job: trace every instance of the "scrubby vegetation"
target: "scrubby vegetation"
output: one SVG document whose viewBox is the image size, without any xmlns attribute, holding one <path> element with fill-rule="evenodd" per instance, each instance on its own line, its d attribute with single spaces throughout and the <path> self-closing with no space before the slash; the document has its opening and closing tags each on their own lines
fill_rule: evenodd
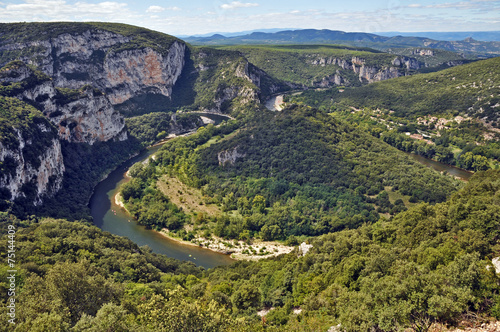
<svg viewBox="0 0 500 332">
<path fill-rule="evenodd" d="M 129 135 L 140 141 L 143 146 L 147 146 L 167 137 L 170 133 L 180 133 L 195 129 L 201 126 L 203 122 L 201 120 L 199 114 L 182 114 L 182 113 L 173 115 L 168 113 L 159 112 L 125 119 Z"/>
<path fill-rule="evenodd" d="M 404 77 L 371 84 L 358 89 L 347 89 L 341 93 L 336 89 L 318 94 L 307 92 L 297 98 L 303 98 L 307 102 L 311 101 L 327 108 L 342 106 L 365 107 L 378 108 L 394 111 L 396 116 L 406 117 L 421 116 L 451 112 L 456 112 L 482 118 L 498 127 L 497 121 L 498 117 L 497 105 L 500 101 L 500 88 L 497 84 L 500 79 L 500 58 L 493 58 L 432 73 Z"/>
<path fill-rule="evenodd" d="M 366 131 L 403 151 L 415 153 L 448 164 L 475 171 L 499 167 L 500 155 L 498 140 L 500 136 L 497 110 L 499 89 L 496 85 L 500 76 L 497 68 L 498 58 L 495 58 L 449 69 L 436 73 L 418 75 L 382 82 L 374 83 L 369 86 L 356 89 L 320 91 L 306 91 L 300 95 L 288 97 L 287 102 L 312 105 L 326 112 L 334 112 L 334 116 L 342 119 Z"/>
<path fill-rule="evenodd" d="M 434 322 L 455 325 L 466 319 L 484 320 L 491 316 L 499 318 L 498 278 L 489 260 L 498 255 L 500 171 L 490 171 L 476 175 L 467 186 L 443 203 L 432 205 L 422 203 L 388 221 L 382 219 L 374 224 L 321 236 L 311 241 L 313 248 L 303 257 L 298 257 L 297 252 L 258 262 L 241 262 L 205 271 L 189 263 L 182 263 L 161 255 L 152 254 L 147 247 L 139 248 L 130 241 L 77 222 L 32 218 L 24 221 L 5 214 L 0 215 L 2 248 L 7 246 L 7 225 L 14 225 L 18 231 L 16 236 L 19 295 L 16 302 L 20 309 L 15 331 L 34 331 L 48 328 L 52 331 L 101 331 L 111 329 L 123 331 L 234 331 L 324 331 L 339 324 L 346 331 L 392 330 L 407 328 L 426 331 Z M 1 265 L 0 299 L 5 312 L 7 265 Z M 259 309 L 273 307 L 263 320 L 256 314 Z M 10 331 L 4 323 L 0 329 Z M 7 261 L 4 251 L 2 261 Z"/>
<path fill-rule="evenodd" d="M 335 64 L 327 64 L 327 59 L 337 59 L 351 61 L 353 57 L 363 58 L 367 66 L 384 67 L 390 66 L 394 56 L 390 54 L 380 52 L 368 49 L 357 49 L 344 46 L 322 45 L 291 45 L 283 46 L 279 45 L 277 46 L 236 46 L 224 47 L 224 49 L 241 52 L 249 61 L 269 74 L 276 79 L 305 86 L 313 86 L 317 85 L 326 77 L 333 75 L 338 71 L 344 78 L 348 80 L 350 86 L 361 86 L 361 83 L 352 70 L 345 70 Z M 321 58 L 325 64 L 320 65 Z"/>
<path fill-rule="evenodd" d="M 318 235 L 346 228 L 355 228 L 366 222 L 375 222 L 381 213 L 395 214 L 406 209 L 402 200 L 390 202 L 385 188 L 409 198 L 411 202 L 442 202 L 452 192 L 458 188 L 458 184 L 450 178 L 437 174 L 370 136 L 313 109 L 305 107 L 287 109 L 279 114 L 261 114 L 249 122 L 238 133 L 216 143 L 211 138 L 230 132 L 228 126 L 218 128 L 211 126 L 200 129 L 196 135 L 168 142 L 146 166 L 141 166 L 133 175 L 133 179 L 123 187 L 122 194 L 130 211 L 142 223 L 158 229 L 162 228 L 177 229 L 188 220 L 173 216 L 178 212 L 175 207 L 167 205 L 167 200 L 157 187 L 157 182 L 164 173 L 176 177 L 192 187 L 200 188 L 208 203 L 219 204 L 224 212 L 234 211 L 235 215 L 215 218 L 197 218 L 200 231 L 208 227 L 213 234 L 226 238 L 259 237 L 265 240 L 284 240 L 294 236 L 307 235 Z M 164 212 L 156 212 L 162 206 Z M 234 155 L 223 160 L 225 155 Z"/>
</svg>

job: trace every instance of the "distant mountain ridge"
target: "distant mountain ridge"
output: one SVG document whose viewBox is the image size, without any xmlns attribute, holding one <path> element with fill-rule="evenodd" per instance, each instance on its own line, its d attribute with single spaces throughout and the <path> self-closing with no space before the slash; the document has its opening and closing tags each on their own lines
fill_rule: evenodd
<svg viewBox="0 0 500 332">
<path fill-rule="evenodd" d="M 186 38 L 185 41 L 197 45 L 224 45 L 247 44 L 339 44 L 354 46 L 369 47 L 380 50 L 385 50 L 389 48 L 402 47 L 423 47 L 441 49 L 466 54 L 470 54 L 481 57 L 494 57 L 500 55 L 500 42 L 496 41 L 479 41 L 471 37 L 457 41 L 446 41 L 436 40 L 424 37 L 404 36 L 397 36 L 389 37 L 369 33 L 355 32 L 349 32 L 329 30 L 303 29 L 305 30 L 294 30 L 282 31 L 274 33 L 258 32 L 254 32 L 250 34 L 232 37 L 227 37 L 220 35 L 215 35 L 208 37 L 194 37 Z"/>
<path fill-rule="evenodd" d="M 421 37 L 435 39 L 435 40 L 450 41 L 463 40 L 468 38 L 472 38 L 476 40 L 488 42 L 493 41 L 500 41 L 500 31 L 461 31 L 459 32 L 381 32 L 376 34 L 382 36 L 391 37 L 395 36 L 414 37 Z"/>
</svg>

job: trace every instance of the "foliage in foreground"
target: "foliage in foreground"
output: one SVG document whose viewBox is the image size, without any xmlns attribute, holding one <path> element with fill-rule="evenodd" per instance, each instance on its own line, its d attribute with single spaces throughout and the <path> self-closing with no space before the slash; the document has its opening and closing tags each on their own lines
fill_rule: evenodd
<svg viewBox="0 0 500 332">
<path fill-rule="evenodd" d="M 15 331 L 101 331 L 110 329 L 116 331 L 324 331 L 338 323 L 347 331 L 392 331 L 410 327 L 424 332 L 432 322 L 455 324 L 468 317 L 500 317 L 499 279 L 490 263 L 500 252 L 497 242 L 500 236 L 500 171 L 488 171 L 475 175 L 468 185 L 445 202 L 434 205 L 423 203 L 397 216 L 393 219 L 321 236 L 311 242 L 314 247 L 304 257 L 298 257 L 296 252 L 276 258 L 257 262 L 240 262 L 206 271 L 161 255 L 151 254 L 147 248 L 139 248 L 130 241 L 81 223 L 47 219 L 21 221 L 5 214 L 1 215 L 2 247 L 7 245 L 7 224 L 13 224 L 17 226 L 18 296 L 19 314 Z M 7 266 L 2 264 L 0 294 L 5 309 Z M 262 321 L 256 314 L 258 309 L 273 306 L 273 310 Z M 293 314 L 292 309 L 298 307 L 302 309 L 301 314 Z M 11 331 L 2 324 L 1 331 Z M 1 262 L 7 261 L 4 250 Z"/>
</svg>

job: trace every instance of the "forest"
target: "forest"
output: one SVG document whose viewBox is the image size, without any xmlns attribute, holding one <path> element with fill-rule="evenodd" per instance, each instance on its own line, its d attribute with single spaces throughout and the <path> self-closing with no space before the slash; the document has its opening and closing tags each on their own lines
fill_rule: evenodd
<svg viewBox="0 0 500 332">
<path fill-rule="evenodd" d="M 21 308 L 15 331 L 179 331 L 218 331 L 309 331 L 324 330 L 339 324 L 345 331 L 410 329 L 425 331 L 434 323 L 454 325 L 472 317 L 485 320 L 489 317 L 500 318 L 499 283 L 490 259 L 497 256 L 500 224 L 500 170 L 477 173 L 467 185 L 444 202 L 436 204 L 421 203 L 387 221 L 383 219 L 354 229 L 343 230 L 311 239 L 312 248 L 304 257 L 297 252 L 258 262 L 243 262 L 207 270 L 152 253 L 148 247 L 139 247 L 127 239 L 112 235 L 86 223 L 33 217 L 22 221 L 4 212 L 0 215 L 3 232 L 12 224 L 17 230 L 16 239 L 20 291 L 17 303 Z M 3 302 L 7 289 L 7 266 L 1 268 L 0 294 Z M 263 320 L 256 312 L 263 308 L 273 308 Z M 1 237 L 2 247 L 7 247 L 7 235 Z M 10 331 L 6 325 L 0 325 L 1 331 Z M 4 262 L 6 253 L 2 252 Z"/>
<path fill-rule="evenodd" d="M 40 155 L 55 141 L 65 164 L 60 190 L 35 202 L 37 177 L 30 177 L 15 200 L 6 186 L 0 188 L 0 332 L 76 332 L 301 331 L 320 332 L 444 331 L 500 321 L 500 244 L 500 182 L 499 57 L 480 61 L 449 51 L 407 47 L 411 40 L 396 36 L 386 51 L 354 46 L 330 45 L 273 45 L 192 46 L 175 37 L 126 24 L 53 22 L 0 24 L 0 116 L 0 184 L 14 182 L 17 170 L 23 175 L 44 163 Z M 122 66 L 112 55 L 154 50 L 154 57 L 168 59 L 174 42 L 182 50 L 175 62 L 177 74 L 165 79 L 141 74 L 144 84 L 136 90 L 132 78 L 112 87 L 123 89 L 124 99 L 108 106 L 117 119 L 100 119 L 92 132 L 116 127 L 116 135 L 106 141 L 68 142 L 45 115 L 43 103 L 53 97 L 55 107 L 68 104 L 84 96 L 108 98 L 111 85 L 97 89 L 91 76 L 116 64 L 116 73 L 135 75 L 133 65 Z M 119 192 L 101 190 L 110 200 L 102 212 L 116 214 L 115 206 L 123 204 L 121 212 L 143 231 L 181 246 L 209 247 L 205 241 L 219 241 L 227 254 L 243 242 L 249 257 L 233 255 L 234 263 L 207 269 L 193 263 L 158 254 L 153 244 L 143 246 L 98 228 L 89 201 L 98 183 L 115 169 L 122 173 Z M 411 157 L 412 153 L 466 170 L 472 176 L 467 182 L 424 166 Z M 11 272 L 15 266 L 16 326 L 5 324 L 12 290 Z M 163 144 L 152 156 L 129 167 L 123 163 L 152 145 Z M 199 112 L 225 114 L 228 119 L 218 124 L 204 124 Z M 87 54 L 76 46 L 80 39 L 109 45 Z M 265 106 L 269 98 L 283 95 L 285 104 L 281 111 L 269 111 Z M 307 30 L 284 34 L 306 38 L 343 32 Z M 71 42 L 51 45 L 64 32 Z M 46 73 L 59 70 L 58 85 L 45 91 L 57 78 Z M 360 46 L 375 45 L 375 41 L 359 40 Z M 282 255 L 270 245 L 290 249 Z M 97 105 L 95 114 L 107 111 Z M 82 109 L 70 108 L 68 116 Z M 373 35 L 359 34 L 356 38 L 368 38 Z"/>
<path fill-rule="evenodd" d="M 122 187 L 121 194 L 128 209 L 140 224 L 159 230 L 163 228 L 182 231 L 182 226 L 197 221 L 192 233 L 201 232 L 229 239 L 258 238 L 265 240 L 289 240 L 302 235 L 315 236 L 347 228 L 356 228 L 365 223 L 376 222 L 382 214 L 394 215 L 407 209 L 403 200 L 409 205 L 423 201 L 433 203 L 442 202 L 461 186 L 459 181 L 437 174 L 369 135 L 310 107 L 289 107 L 279 114 L 260 114 L 247 122 L 235 132 L 236 122 L 219 127 L 209 126 L 199 129 L 195 135 L 167 142 L 148 163 L 134 166 L 130 173 L 133 179 Z M 206 204 L 216 204 L 226 213 L 212 218 L 195 215 L 190 217 L 173 205 L 159 188 L 160 182 L 173 176 L 191 187 L 200 189 Z M 221 155 L 236 155 L 234 159 L 221 160 Z M 388 192 L 397 199 L 390 201 Z"/>
</svg>

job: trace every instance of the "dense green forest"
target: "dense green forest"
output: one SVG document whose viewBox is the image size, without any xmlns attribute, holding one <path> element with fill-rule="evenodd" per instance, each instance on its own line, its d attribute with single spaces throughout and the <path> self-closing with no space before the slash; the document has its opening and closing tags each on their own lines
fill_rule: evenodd
<svg viewBox="0 0 500 332">
<path fill-rule="evenodd" d="M 486 320 L 490 317 L 500 318 L 499 281 L 490 260 L 498 255 L 500 179 L 500 170 L 476 174 L 465 188 L 454 194 L 446 202 L 433 205 L 422 203 L 398 215 L 389 221 L 382 219 L 373 224 L 365 224 L 354 230 L 344 230 L 311 240 L 312 248 L 303 258 L 296 252 L 258 262 L 241 262 L 207 271 L 151 252 L 147 247 L 138 247 L 129 240 L 115 236 L 83 223 L 33 217 L 27 220 L 20 220 L 3 212 L 0 217 L 2 231 L 1 246 L 7 248 L 7 228 L 16 228 L 16 258 L 18 262 L 18 313 L 15 331 L 166 331 L 261 331 L 325 331 L 338 324 L 347 331 L 389 331 L 408 327 L 425 332 L 432 323 L 457 324 L 471 317 Z M 6 309 L 7 275 L 6 252 L 2 251 L 2 260 L 0 289 L 3 315 Z M 263 320 L 256 313 L 263 307 L 274 307 Z M 1 324 L 1 331 L 11 331 L 7 325 Z"/>
<path fill-rule="evenodd" d="M 410 158 L 369 135 L 314 109 L 306 107 L 293 107 L 278 113 L 269 112 L 256 116 L 234 133 L 235 123 L 220 127 L 200 128 L 196 135 L 167 142 L 146 166 L 138 165 L 130 175 L 134 178 L 122 187 L 122 195 L 130 212 L 143 224 L 158 229 L 165 227 L 171 230 L 179 229 L 189 220 L 183 212 L 169 202 L 157 185 L 168 177 L 176 177 L 189 186 L 200 189 L 205 198 L 205 203 L 215 203 L 228 213 L 217 218 L 197 218 L 197 229 L 226 238 L 259 237 L 265 240 L 284 240 L 303 235 L 318 235 L 346 228 L 356 228 L 364 223 L 377 221 L 380 214 L 394 215 L 406 209 L 404 198 L 407 205 L 422 201 L 435 203 L 443 201 L 460 186 L 457 181 L 429 170 Z M 389 200 L 389 194 L 397 199 Z"/>
<path fill-rule="evenodd" d="M 158 112 L 135 117 L 127 118 L 126 123 L 127 129 L 130 136 L 140 141 L 143 146 L 148 146 L 165 138 L 170 134 L 174 134 L 181 133 L 195 129 L 203 124 L 199 114 L 182 114 L 182 113 L 173 115 L 169 113 Z"/>
</svg>

